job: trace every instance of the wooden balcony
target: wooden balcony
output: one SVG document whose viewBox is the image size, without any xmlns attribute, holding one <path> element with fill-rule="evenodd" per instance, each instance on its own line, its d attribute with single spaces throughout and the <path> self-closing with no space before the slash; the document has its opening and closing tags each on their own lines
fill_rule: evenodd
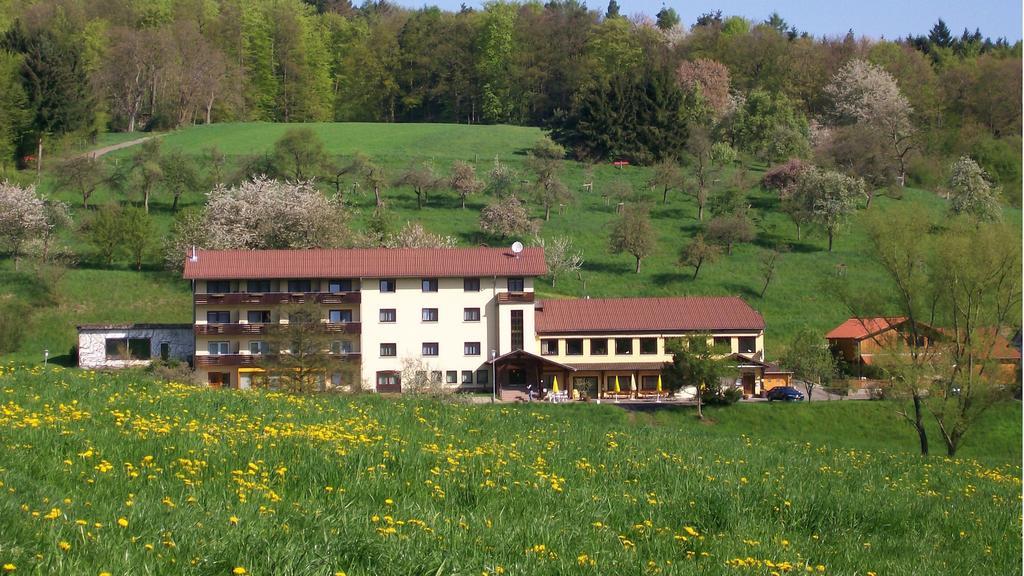
<svg viewBox="0 0 1024 576">
<path fill-rule="evenodd" d="M 262 324 L 220 323 L 218 324 L 198 324 L 194 326 L 194 333 L 198 336 L 259 335 L 267 334 L 275 326 L 287 326 L 283 324 Z M 324 330 L 329 333 L 336 334 L 361 334 L 361 322 L 348 322 L 346 323 L 323 323 Z"/>
<path fill-rule="evenodd" d="M 239 335 L 256 335 L 267 334 L 269 324 L 254 324 L 200 324 L 194 326 L 194 333 L 199 336 Z"/>
<path fill-rule="evenodd" d="M 200 293 L 194 294 L 194 304 L 199 305 L 240 305 L 244 304 L 267 305 L 271 306 L 312 302 L 320 304 L 358 304 L 361 300 L 360 292 L 329 293 L 321 292 L 299 293 L 279 292 L 272 293 Z"/>
<path fill-rule="evenodd" d="M 497 302 L 500 304 L 525 303 L 533 303 L 535 300 L 535 292 L 502 292 L 497 294 Z"/>
<path fill-rule="evenodd" d="M 195 368 L 236 367 L 249 367 L 258 366 L 266 357 L 262 355 L 242 354 L 227 354 L 223 355 L 199 355 L 195 356 Z M 354 361 L 360 359 L 360 353 L 343 353 L 332 355 L 344 360 Z"/>
</svg>

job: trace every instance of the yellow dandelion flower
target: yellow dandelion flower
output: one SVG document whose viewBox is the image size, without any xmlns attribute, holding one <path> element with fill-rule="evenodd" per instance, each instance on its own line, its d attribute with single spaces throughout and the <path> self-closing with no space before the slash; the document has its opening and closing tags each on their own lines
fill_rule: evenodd
<svg viewBox="0 0 1024 576">
<path fill-rule="evenodd" d="M 127 519 L 123 517 L 122 517 L 117 520 L 118 527 L 119 526 L 123 528 L 124 528 L 128 527 L 129 523 Z"/>
<path fill-rule="evenodd" d="M 16 569 L 16 565 L 12 563 L 5 563 L 2 567 L 3 572 L 6 573 L 10 573 L 15 571 Z"/>
<path fill-rule="evenodd" d="M 247 571 L 244 567 L 240 566 L 236 566 L 232 571 L 233 575 L 241 576 L 249 573 Z"/>
<path fill-rule="evenodd" d="M 239 517 L 233 515 L 229 517 L 229 524 L 233 525 L 237 525 L 239 522 Z"/>
<path fill-rule="evenodd" d="M 109 572 L 105 571 L 99 573 L 99 576 L 111 576 L 113 575 Z"/>
<path fill-rule="evenodd" d="M 347 576 L 347 574 L 343 571 L 336 571 L 334 574 L 334 576 Z"/>
<path fill-rule="evenodd" d="M 61 540 L 58 544 L 59 549 L 65 552 L 69 551 L 71 548 L 71 544 L 66 541 Z"/>
<path fill-rule="evenodd" d="M 384 503 L 389 506 L 393 505 L 394 503 L 393 499 L 389 498 L 385 499 Z"/>
<path fill-rule="evenodd" d="M 694 528 L 690 526 L 685 526 L 684 529 L 685 530 L 687 534 L 694 537 L 699 536 L 699 532 Z"/>
</svg>

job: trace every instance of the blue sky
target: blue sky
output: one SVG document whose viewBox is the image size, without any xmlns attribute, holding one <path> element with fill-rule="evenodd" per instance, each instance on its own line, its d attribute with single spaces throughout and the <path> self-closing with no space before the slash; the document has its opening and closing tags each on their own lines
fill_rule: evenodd
<svg viewBox="0 0 1024 576">
<path fill-rule="evenodd" d="M 1011 43 L 1021 39 L 1022 5 L 1021 0 L 915 0 L 911 1 L 861 0 L 774 0 L 770 2 L 759 2 L 751 0 L 720 0 L 716 2 L 705 0 L 618 0 L 623 14 L 645 13 L 653 16 L 663 4 L 673 7 L 680 15 L 686 25 L 692 24 L 698 15 L 708 11 L 721 10 L 724 15 L 741 15 L 760 22 L 775 10 L 789 23 L 816 36 L 845 34 L 851 27 L 858 36 L 896 38 L 912 34 L 925 34 L 941 16 L 953 32 L 959 35 L 966 26 L 970 31 L 980 27 L 982 34 L 994 38 L 1005 36 Z M 400 4 L 412 7 L 435 4 L 446 9 L 457 9 L 463 0 L 395 0 Z M 604 11 L 608 0 L 586 0 L 588 6 Z M 482 2 L 478 0 L 465 0 L 467 5 L 478 7 Z"/>
</svg>

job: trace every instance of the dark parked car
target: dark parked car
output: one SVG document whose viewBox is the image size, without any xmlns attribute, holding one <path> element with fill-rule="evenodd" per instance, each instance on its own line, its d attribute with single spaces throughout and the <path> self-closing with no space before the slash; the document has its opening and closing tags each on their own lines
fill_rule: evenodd
<svg viewBox="0 0 1024 576">
<path fill-rule="evenodd" d="M 792 387 L 775 387 L 768 391 L 765 396 L 770 401 L 778 400 L 787 401 L 797 401 L 804 400 L 805 397 L 803 393 Z"/>
</svg>

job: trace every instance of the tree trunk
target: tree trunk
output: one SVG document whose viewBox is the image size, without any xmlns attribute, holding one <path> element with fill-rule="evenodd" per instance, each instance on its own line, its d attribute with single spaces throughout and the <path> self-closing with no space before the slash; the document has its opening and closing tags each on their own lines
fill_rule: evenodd
<svg viewBox="0 0 1024 576">
<path fill-rule="evenodd" d="M 147 214 L 148 214 L 148 206 L 150 194 L 150 190 L 148 186 L 147 186 L 143 188 L 144 198 L 144 209 Z"/>
<path fill-rule="evenodd" d="M 866 207 L 865 205 L 865 210 L 870 209 L 871 204 L 874 196 L 874 192 L 873 191 L 866 194 L 867 198 Z"/>
<path fill-rule="evenodd" d="M 914 425 L 918 433 L 920 448 L 921 456 L 928 456 L 929 452 L 927 433 L 923 423 L 923 409 L 920 395 L 915 391 L 913 395 L 913 400 L 915 415 Z"/>
<path fill-rule="evenodd" d="M 663 204 L 667 204 L 667 198 L 669 190 L 669 187 L 665 186 L 663 190 Z"/>
<path fill-rule="evenodd" d="M 382 200 L 379 186 L 374 186 L 374 190 L 376 205 L 377 209 L 383 207 L 383 203 Z"/>
<path fill-rule="evenodd" d="M 467 197 L 463 196 L 461 198 L 461 206 L 464 211 L 466 208 L 466 198 Z"/>
<path fill-rule="evenodd" d="M 180 195 L 180 193 L 175 193 L 173 197 L 172 207 L 172 211 L 175 212 L 177 211 Z"/>
<path fill-rule="evenodd" d="M 41 173 L 42 160 L 43 152 L 43 137 L 40 133 L 38 140 L 37 147 L 37 156 L 36 160 L 37 166 L 37 179 Z"/>
<path fill-rule="evenodd" d="M 698 205 L 698 219 L 699 221 L 703 221 L 704 206 L 704 202 L 699 202 Z"/>
<path fill-rule="evenodd" d="M 701 390 L 702 386 L 696 386 L 697 414 L 699 419 L 703 420 L 704 418 L 702 411 L 702 403 Z"/>
<path fill-rule="evenodd" d="M 697 279 L 699 272 L 704 260 L 703 258 L 700 258 L 695 266 L 694 274 L 693 275 L 692 279 L 695 280 Z"/>
<path fill-rule="evenodd" d="M 422 209 L 422 193 L 418 191 L 416 192 L 417 202 L 417 209 Z"/>
<path fill-rule="evenodd" d="M 550 217 L 550 205 L 546 205 L 545 208 L 545 221 L 549 221 Z"/>
<path fill-rule="evenodd" d="M 801 241 L 801 225 L 799 221 L 795 222 L 795 223 L 797 235 L 797 241 Z"/>
<path fill-rule="evenodd" d="M 639 274 L 640 270 L 641 261 L 641 257 L 636 257 L 636 273 Z"/>
<path fill-rule="evenodd" d="M 833 230 L 829 229 L 828 232 L 828 252 L 831 253 L 833 248 L 833 240 L 834 234 Z"/>
</svg>

